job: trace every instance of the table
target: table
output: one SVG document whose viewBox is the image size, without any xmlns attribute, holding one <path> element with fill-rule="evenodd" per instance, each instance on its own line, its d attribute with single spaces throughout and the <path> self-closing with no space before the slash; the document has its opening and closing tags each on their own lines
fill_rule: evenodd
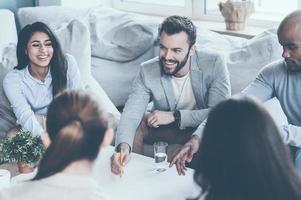
<svg viewBox="0 0 301 200">
<path fill-rule="evenodd" d="M 114 148 L 110 146 L 102 150 L 96 161 L 93 173 L 94 176 L 106 193 L 110 195 L 112 199 L 133 200 L 165 200 L 183 200 L 187 198 L 196 197 L 200 191 L 198 186 L 193 182 L 193 170 L 188 168 L 186 176 L 178 176 L 175 166 L 172 167 L 163 172 L 158 172 L 154 170 L 154 159 L 133 153 L 132 153 L 130 162 L 126 165 L 124 174 L 121 178 L 118 176 L 111 173 L 110 166 L 110 158 L 114 151 Z"/>
<path fill-rule="evenodd" d="M 112 173 L 110 167 L 110 158 L 114 151 L 114 147 L 110 146 L 101 150 L 101 151 L 95 163 L 93 171 L 93 175 L 105 193 L 109 195 L 111 199 L 134 200 L 184 200 L 187 198 L 196 197 L 199 193 L 199 188 L 193 181 L 193 172 L 192 168 L 187 170 L 186 176 L 178 176 L 175 166 L 172 167 L 163 172 L 158 172 L 154 170 L 154 159 L 152 158 L 132 153 L 130 162 L 126 166 L 124 175 L 121 177 Z M 33 173 L 27 174 L 21 174 L 16 176 L 11 179 L 11 184 L 13 185 L 33 178 L 36 173 L 36 169 Z"/>
</svg>

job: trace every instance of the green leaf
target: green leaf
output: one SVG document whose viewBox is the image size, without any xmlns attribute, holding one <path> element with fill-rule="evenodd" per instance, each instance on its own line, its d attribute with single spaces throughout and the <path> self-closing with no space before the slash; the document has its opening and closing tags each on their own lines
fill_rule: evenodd
<svg viewBox="0 0 301 200">
<path fill-rule="evenodd" d="M 24 129 L 21 129 L 14 138 L 4 138 L 0 144 L 0 165 L 1 163 L 12 162 L 21 161 L 28 165 L 33 165 L 37 164 L 42 157 L 45 151 L 45 148 L 39 136 L 33 136 L 32 133 Z"/>
</svg>

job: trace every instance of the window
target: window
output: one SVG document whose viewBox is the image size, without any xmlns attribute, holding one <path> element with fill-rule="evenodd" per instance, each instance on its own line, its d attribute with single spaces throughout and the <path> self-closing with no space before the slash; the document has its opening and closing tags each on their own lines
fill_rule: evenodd
<svg viewBox="0 0 301 200">
<path fill-rule="evenodd" d="M 216 21 L 223 21 L 223 18 L 220 13 L 218 9 L 218 3 L 221 1 L 225 2 L 227 0 L 113 0 L 113 7 L 123 10 L 132 12 L 136 12 L 146 14 L 165 16 L 177 14 L 178 15 L 185 15 L 191 17 L 195 19 L 200 19 Z M 280 22 L 287 14 L 297 9 L 301 9 L 301 0 L 281 0 L 277 1 L 273 0 L 250 0 L 254 2 L 255 8 L 255 13 L 251 15 L 248 23 L 253 25 L 262 26 L 274 26 Z"/>
<path fill-rule="evenodd" d="M 147 14 L 158 15 L 162 16 L 173 15 L 177 14 L 180 15 L 184 15 L 192 17 L 192 1 L 194 0 L 113 0 L 113 7 L 123 10 Z"/>
<path fill-rule="evenodd" d="M 76 4 L 74 0 L 35 0 L 35 5 L 40 6 L 62 6 L 66 7 L 81 8 L 87 8 L 99 5 L 102 3 L 98 0 L 90 0 L 80 1 L 76 1 Z"/>
<path fill-rule="evenodd" d="M 154 4 L 164 6 L 179 6 L 184 7 L 185 5 L 185 0 L 176 0 L 178 1 L 170 0 L 161 1 L 159 0 L 124 0 L 124 2 L 140 3 L 145 4 Z"/>
<path fill-rule="evenodd" d="M 287 0 L 283 1 L 263 0 L 256 0 L 254 1 L 255 7 L 255 14 L 251 17 L 254 19 L 265 19 L 271 21 L 281 21 L 286 15 L 295 10 L 298 8 L 299 0 Z"/>
</svg>

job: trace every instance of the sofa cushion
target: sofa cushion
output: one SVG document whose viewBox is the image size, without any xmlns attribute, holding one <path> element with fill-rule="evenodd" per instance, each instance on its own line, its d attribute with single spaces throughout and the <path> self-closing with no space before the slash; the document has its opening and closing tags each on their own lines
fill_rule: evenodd
<svg viewBox="0 0 301 200">
<path fill-rule="evenodd" d="M 102 59 L 97 57 L 92 57 L 92 72 L 93 76 L 99 83 L 104 89 L 113 102 L 117 106 L 124 106 L 126 100 L 131 91 L 131 87 L 132 83 L 140 69 L 140 64 L 145 61 L 149 59 L 154 57 L 153 49 L 150 49 L 142 55 L 137 58 L 133 60 L 128 62 L 124 62 L 110 61 L 106 59 Z"/>
<path fill-rule="evenodd" d="M 153 23 L 147 23 L 151 18 L 146 18 L 139 15 L 130 14 L 110 8 L 102 6 L 89 9 L 82 9 L 68 8 L 56 6 L 51 6 L 47 7 L 34 7 L 20 8 L 17 13 L 21 28 L 28 24 L 38 21 L 44 22 L 52 28 L 56 29 L 61 26 L 62 23 L 67 23 L 75 19 L 81 19 L 84 23 L 88 25 L 91 33 L 91 41 L 92 55 L 98 57 L 115 61 L 130 61 L 141 55 L 150 48 L 152 47 L 154 39 L 156 38 L 157 32 L 157 22 L 155 28 Z"/>
<path fill-rule="evenodd" d="M 278 42 L 278 39 L 275 31 L 271 30 L 272 31 L 266 31 L 256 36 L 242 45 L 241 48 L 233 49 L 228 55 L 228 59 L 227 59 L 231 82 L 232 90 L 232 94 L 238 93 L 246 87 L 249 83 L 255 79 L 259 72 L 261 68 L 270 63 L 281 58 L 282 48 Z"/>
<path fill-rule="evenodd" d="M 196 44 L 198 48 L 207 48 L 212 49 L 212 50 L 226 53 L 230 52 L 235 49 L 241 48 L 243 44 L 247 43 L 248 39 L 244 38 L 231 36 L 214 32 L 209 30 L 202 27 L 198 27 L 197 30 L 197 40 Z"/>
<path fill-rule="evenodd" d="M 8 45 L 8 44 L 12 43 L 16 44 L 17 42 L 17 35 L 16 26 L 15 22 L 14 13 L 9 10 L 5 9 L 0 9 L 0 22 L 1 26 L 0 37 L 0 49 L 2 49 Z M 1 51 L 0 54 L 1 56 Z"/>
<path fill-rule="evenodd" d="M 75 19 L 69 23 L 63 25 L 54 31 L 58 38 L 65 53 L 68 53 L 74 56 L 77 62 L 81 76 L 82 84 L 86 90 L 90 90 L 99 97 L 99 102 L 102 106 L 105 111 L 112 114 L 116 119 L 119 119 L 120 114 L 106 93 L 100 85 L 94 79 L 91 74 L 91 49 L 90 34 L 88 29 L 84 23 L 80 20 Z"/>
<path fill-rule="evenodd" d="M 44 7 L 25 7 L 18 9 L 17 14 L 18 20 L 22 29 L 26 24 L 31 24 L 38 21 L 43 22 L 48 25 L 52 28 L 55 29 L 60 27 L 62 23 L 68 23 L 73 20 L 75 19 L 79 19 L 84 20 L 89 18 L 90 9 L 84 9 L 68 8 L 60 6 L 48 6 Z"/>
<path fill-rule="evenodd" d="M 148 20 L 141 19 L 141 16 L 127 13 L 108 8 L 103 7 L 99 7 L 90 14 L 90 24 L 92 56 L 115 61 L 129 61 L 134 59 L 146 52 L 146 51 L 153 46 L 154 41 L 157 36 L 157 29 L 153 25 L 155 24 L 147 21 Z"/>
<path fill-rule="evenodd" d="M 275 30 L 269 30 L 265 31 L 251 39 L 250 40 L 242 38 L 223 35 L 210 31 L 203 29 L 198 30 L 197 45 L 199 49 L 208 49 L 217 51 L 224 54 L 226 56 L 228 69 L 230 73 L 231 89 L 232 94 L 235 94 L 243 90 L 250 82 L 254 80 L 261 68 L 273 61 L 277 60 L 281 58 L 281 53 L 282 49 L 278 42 L 277 36 Z"/>
<path fill-rule="evenodd" d="M 80 71 L 83 87 L 87 82 L 87 81 L 91 75 L 91 57 L 90 38 L 90 34 L 88 29 L 82 21 L 74 19 L 69 23 L 67 23 L 62 25 L 58 29 L 54 29 L 54 31 L 59 41 L 64 52 L 73 55 L 77 62 Z"/>
<path fill-rule="evenodd" d="M 16 46 L 15 44 L 11 44 L 1 50 L 2 54 L 0 56 L 0 120 L 0 141 L 5 135 L 8 130 L 16 125 L 16 118 L 11 107 L 9 102 L 4 92 L 3 85 L 3 80 L 6 74 L 15 67 L 17 63 L 16 54 Z"/>
<path fill-rule="evenodd" d="M 14 114 L 11 109 L 10 104 L 4 92 L 3 87 L 3 80 L 5 76 L 17 63 L 16 56 L 16 52 L 17 34 L 15 20 L 13 12 L 9 10 L 4 9 L 0 9 L 0 22 L 1 26 L 0 37 L 0 141 L 4 137 L 6 132 L 16 124 L 16 119 Z"/>
</svg>

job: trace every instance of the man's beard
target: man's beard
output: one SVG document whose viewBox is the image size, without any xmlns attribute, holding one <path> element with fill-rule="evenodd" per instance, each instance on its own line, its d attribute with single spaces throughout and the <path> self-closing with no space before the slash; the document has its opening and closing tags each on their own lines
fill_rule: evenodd
<svg viewBox="0 0 301 200">
<path fill-rule="evenodd" d="M 181 62 L 179 61 L 170 59 L 166 60 L 165 57 L 161 57 L 159 61 L 160 64 L 163 72 L 164 73 L 168 75 L 174 75 L 178 73 L 186 64 L 188 60 L 189 56 L 189 50 L 187 54 L 185 57 Z M 171 73 L 166 72 L 164 69 L 165 68 L 164 63 L 165 61 L 175 63 L 177 64 L 173 72 Z"/>
<path fill-rule="evenodd" d="M 289 61 L 285 60 L 286 65 L 288 70 L 294 72 L 301 72 L 301 66 L 297 64 L 297 63 L 293 61 Z"/>
</svg>

